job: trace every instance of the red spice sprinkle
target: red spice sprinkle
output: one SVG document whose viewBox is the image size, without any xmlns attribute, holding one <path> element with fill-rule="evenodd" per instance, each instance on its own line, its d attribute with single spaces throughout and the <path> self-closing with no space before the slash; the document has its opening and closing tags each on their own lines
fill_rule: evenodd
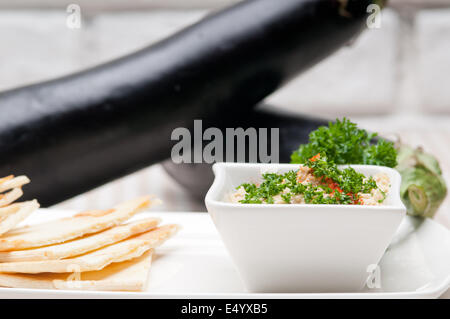
<svg viewBox="0 0 450 319">
<path fill-rule="evenodd" d="M 346 195 L 350 196 L 353 200 L 353 204 L 356 205 L 360 204 L 364 204 L 362 199 L 358 197 L 360 196 L 359 195 L 352 193 L 347 193 Z"/>
<path fill-rule="evenodd" d="M 318 154 L 310 158 L 310 160 L 311 162 L 315 162 L 316 160 L 320 159 L 320 153 L 318 153 Z"/>
<path fill-rule="evenodd" d="M 330 178 L 326 178 L 325 181 L 328 187 L 334 190 L 336 190 L 341 193 L 344 191 L 339 187 L 339 184 L 335 182 Z"/>
<path fill-rule="evenodd" d="M 343 190 L 338 186 L 340 185 L 331 179 L 331 178 L 327 177 L 326 176 L 325 181 L 323 181 L 324 177 L 320 177 L 322 178 L 320 179 L 323 184 L 328 186 L 329 188 L 333 190 L 330 194 L 331 196 L 335 196 L 335 191 L 338 191 L 339 193 L 343 193 Z M 362 199 L 356 194 L 348 192 L 350 193 L 345 194 L 353 199 L 353 203 L 351 203 L 355 205 L 360 204 L 364 204 Z M 320 153 L 318 153 L 318 154 L 310 158 L 310 161 L 314 162 L 315 161 L 319 159 L 320 159 Z M 313 169 L 310 170 L 313 172 Z"/>
</svg>

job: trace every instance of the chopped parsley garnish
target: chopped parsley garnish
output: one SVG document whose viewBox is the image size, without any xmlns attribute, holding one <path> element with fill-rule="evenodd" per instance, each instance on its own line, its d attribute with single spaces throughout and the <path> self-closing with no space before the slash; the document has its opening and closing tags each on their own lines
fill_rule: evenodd
<svg viewBox="0 0 450 319">
<path fill-rule="evenodd" d="M 337 164 L 362 164 L 395 167 L 397 164 L 397 152 L 393 144 L 382 139 L 378 139 L 376 144 L 371 143 L 377 135 L 376 133 L 369 134 L 367 131 L 358 128 L 356 124 L 345 118 L 342 120 L 337 119 L 335 123 L 330 122 L 328 126 L 323 126 L 310 133 L 309 138 L 309 143 L 300 146 L 298 150 L 291 155 L 291 163 L 295 163 L 304 164 L 312 157 L 319 153 L 327 155 L 329 160 Z"/>
<path fill-rule="evenodd" d="M 339 169 L 335 163 L 329 160 L 325 154 L 316 154 L 304 164 L 316 179 L 316 183 L 306 183 L 299 180 L 296 171 L 290 171 L 284 174 L 268 173 L 262 175 L 263 180 L 259 185 L 247 183 L 241 185 L 236 189 L 244 188 L 245 192 L 245 198 L 239 202 L 246 204 L 261 204 L 263 203 L 274 204 L 274 196 L 280 195 L 281 199 L 286 203 L 291 203 L 294 196 L 301 195 L 305 203 L 310 204 L 362 204 L 358 194 L 363 193 L 370 193 L 373 189 L 377 189 L 377 185 L 375 181 L 372 177 L 367 178 L 362 174 L 357 172 L 352 168 Z"/>
</svg>

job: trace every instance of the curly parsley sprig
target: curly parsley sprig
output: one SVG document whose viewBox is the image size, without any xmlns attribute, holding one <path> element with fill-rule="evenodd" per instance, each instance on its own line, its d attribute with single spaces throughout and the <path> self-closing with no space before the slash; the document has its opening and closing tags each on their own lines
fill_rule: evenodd
<svg viewBox="0 0 450 319">
<path fill-rule="evenodd" d="M 369 133 L 365 130 L 358 128 L 356 124 L 345 118 L 341 120 L 337 119 L 335 123 L 330 122 L 328 126 L 322 126 L 309 134 L 309 144 L 300 145 L 299 149 L 291 155 L 291 163 L 297 163 L 301 164 L 305 163 L 313 156 L 319 153 L 323 154 L 327 154 L 328 158 L 337 164 L 360 164 L 375 165 L 393 167 L 397 166 L 397 152 L 394 147 L 393 143 L 380 139 L 374 144 L 370 143 L 377 137 L 377 133 Z"/>
</svg>

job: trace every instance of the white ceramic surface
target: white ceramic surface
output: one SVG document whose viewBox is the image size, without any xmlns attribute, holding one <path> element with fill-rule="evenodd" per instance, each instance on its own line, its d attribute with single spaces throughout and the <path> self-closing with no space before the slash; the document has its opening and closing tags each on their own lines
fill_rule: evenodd
<svg viewBox="0 0 450 319">
<path fill-rule="evenodd" d="M 381 261 L 381 289 L 366 289 L 362 292 L 336 293 L 253 294 L 246 292 L 237 272 L 208 214 L 204 213 L 172 213 L 168 212 L 160 213 L 151 212 L 141 214 L 133 219 L 153 216 L 162 218 L 165 223 L 179 223 L 182 227 L 181 231 L 173 238 L 157 249 L 152 265 L 147 290 L 143 292 L 106 292 L 26 289 L 0 288 L 0 298 L 184 298 L 188 299 L 203 298 L 219 298 L 223 299 L 244 298 L 289 298 L 293 299 L 302 298 L 437 298 L 450 287 L 450 231 L 431 220 L 422 221 L 408 217 L 405 218 L 391 245 Z M 41 209 L 28 218 L 24 224 L 30 224 L 72 215 L 71 211 L 51 210 Z"/>
<path fill-rule="evenodd" d="M 362 289 L 368 276 L 368 267 L 373 267 L 378 263 L 401 222 L 406 210 L 399 196 L 401 177 L 397 171 L 385 167 L 361 165 L 351 165 L 358 171 L 368 176 L 382 171 L 390 177 L 391 188 L 384 205 L 380 206 L 346 205 L 315 205 L 297 204 L 291 205 L 251 204 L 233 204 L 225 201 L 226 195 L 234 191 L 236 187 L 245 182 L 259 182 L 262 172 L 276 172 L 281 173 L 298 169 L 298 165 L 286 164 L 217 163 L 213 167 L 216 177 L 205 199 L 206 206 L 249 292 L 275 292 L 280 293 L 293 292 L 341 292 L 358 291 Z"/>
</svg>

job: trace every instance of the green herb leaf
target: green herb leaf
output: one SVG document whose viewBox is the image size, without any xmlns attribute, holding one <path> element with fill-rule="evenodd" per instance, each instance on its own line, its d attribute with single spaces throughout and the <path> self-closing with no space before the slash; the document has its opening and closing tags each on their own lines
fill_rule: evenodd
<svg viewBox="0 0 450 319">
<path fill-rule="evenodd" d="M 397 166 L 397 152 L 394 147 L 393 143 L 380 139 L 372 146 L 371 141 L 378 135 L 374 133 L 370 134 L 366 131 L 358 128 L 356 124 L 345 118 L 341 120 L 337 119 L 335 123 L 330 122 L 328 127 L 324 126 L 320 127 L 316 130 L 311 132 L 309 136 L 309 143 L 300 146 L 298 150 L 291 155 L 291 163 L 305 163 L 313 156 L 319 153 L 326 154 L 329 160 L 337 164 L 363 164 L 393 167 Z"/>
</svg>

